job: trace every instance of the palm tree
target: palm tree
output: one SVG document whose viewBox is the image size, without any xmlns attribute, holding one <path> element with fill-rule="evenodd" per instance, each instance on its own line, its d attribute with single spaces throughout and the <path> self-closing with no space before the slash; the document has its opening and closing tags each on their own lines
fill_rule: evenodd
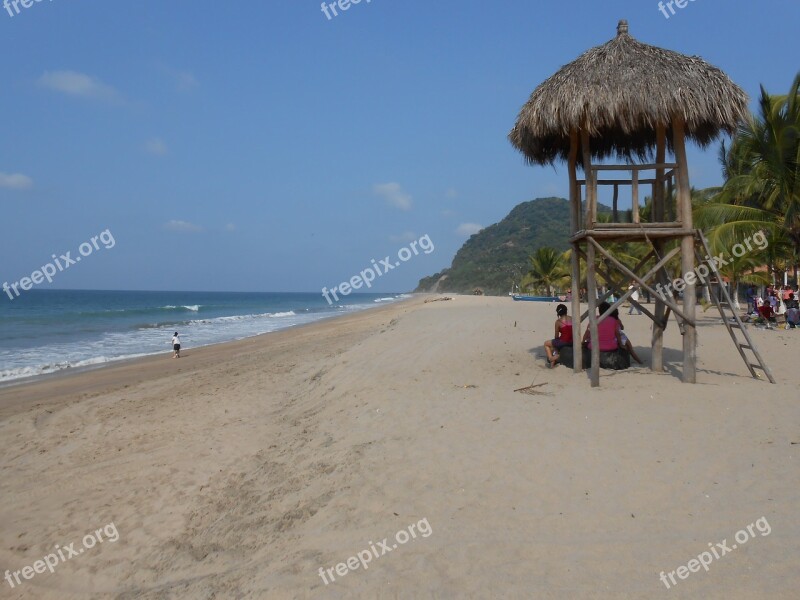
<svg viewBox="0 0 800 600">
<path fill-rule="evenodd" d="M 552 290 L 554 286 L 564 286 L 569 279 L 569 273 L 567 260 L 568 252 L 561 253 L 551 247 L 543 247 L 536 250 L 533 255 L 529 255 L 530 270 L 523 282 L 523 286 L 528 285 L 533 285 L 546 288 L 546 296 L 552 296 Z"/>
<path fill-rule="evenodd" d="M 797 74 L 787 96 L 770 96 L 762 86 L 758 115 L 753 115 L 741 125 L 729 149 L 723 144 L 720 157 L 726 182 L 715 197 L 697 203 L 695 214 L 698 226 L 711 226 L 710 236 L 716 238 L 717 244 L 729 248 L 741 238 L 759 231 L 766 231 L 774 241 L 786 237 L 790 245 L 791 261 L 800 255 L 800 73 Z M 797 265 L 795 261 L 794 277 L 797 281 Z"/>
</svg>

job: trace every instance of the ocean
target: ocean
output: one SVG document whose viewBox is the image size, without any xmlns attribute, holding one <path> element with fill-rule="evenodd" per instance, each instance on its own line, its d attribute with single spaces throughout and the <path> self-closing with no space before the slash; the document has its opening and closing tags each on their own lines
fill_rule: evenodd
<svg viewBox="0 0 800 600">
<path fill-rule="evenodd" d="M 384 302 L 392 302 L 409 296 L 402 294 L 352 294 L 332 306 L 318 293 L 259 293 L 34 290 L 12 300 L 2 297 L 0 303 L 0 384 L 76 368 L 85 368 L 123 359 L 170 352 L 172 333 L 179 331 L 183 350 L 245 338 L 374 307 Z"/>
</svg>

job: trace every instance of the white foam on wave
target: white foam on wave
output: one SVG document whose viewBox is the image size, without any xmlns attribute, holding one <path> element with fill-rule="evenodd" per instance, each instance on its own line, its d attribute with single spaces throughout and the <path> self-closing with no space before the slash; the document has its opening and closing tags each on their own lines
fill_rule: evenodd
<svg viewBox="0 0 800 600">
<path fill-rule="evenodd" d="M 283 318 L 296 316 L 295 311 L 289 311 L 288 312 L 266 313 L 228 316 L 211 319 L 194 320 L 189 322 L 191 324 L 199 323 L 204 324 L 212 324 L 216 322 L 222 323 L 227 322 L 234 322 L 258 319 L 273 318 Z"/>
<path fill-rule="evenodd" d="M 141 325 L 134 331 L 112 331 L 99 335 L 90 341 L 55 343 L 8 352 L 0 350 L 0 384 L 46 375 L 74 368 L 91 368 L 126 359 L 170 353 L 172 332 L 176 330 L 176 324 L 153 323 L 148 325 Z M 218 343 L 245 338 L 315 321 L 341 313 L 368 309 L 376 305 L 365 298 L 365 303 L 331 307 L 330 311 L 297 313 L 293 310 L 263 313 L 188 320 L 177 327 L 181 334 L 183 345 L 187 350 Z M 159 308 L 176 312 L 187 310 L 197 311 L 204 305 L 181 306 L 168 305 Z M 386 303 L 395 299 L 387 297 L 379 300 Z"/>
<path fill-rule="evenodd" d="M 103 356 L 92 357 L 84 360 L 49 363 L 37 366 L 28 366 L 9 369 L 0 371 L 0 383 L 6 383 L 15 380 L 46 375 L 72 368 L 84 368 L 122 360 L 130 359 L 153 355 L 159 353 L 133 353 L 113 357 Z"/>
</svg>

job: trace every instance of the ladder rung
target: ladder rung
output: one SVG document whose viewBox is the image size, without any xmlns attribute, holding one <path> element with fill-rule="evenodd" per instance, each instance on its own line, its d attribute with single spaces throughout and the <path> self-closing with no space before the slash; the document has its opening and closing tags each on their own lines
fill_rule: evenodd
<svg viewBox="0 0 800 600">
<path fill-rule="evenodd" d="M 756 373 L 755 369 L 762 370 L 771 383 L 776 383 L 769 369 L 764 362 L 758 350 L 754 348 L 746 329 L 738 314 L 738 310 L 733 305 L 732 299 L 725 287 L 721 286 L 718 290 L 709 290 L 716 293 L 711 293 L 710 298 L 718 310 L 726 327 L 752 376 L 757 379 L 762 379 L 761 375 Z M 721 285 L 722 280 L 714 260 L 704 259 L 699 250 L 704 250 L 706 256 L 712 255 L 707 240 L 702 231 L 698 229 L 695 233 L 696 242 L 695 253 L 698 263 L 708 265 L 709 271 Z M 743 352 L 749 349 L 754 355 L 759 364 L 749 363 Z M 743 332 L 746 343 L 741 343 L 733 331 L 733 327 Z"/>
</svg>

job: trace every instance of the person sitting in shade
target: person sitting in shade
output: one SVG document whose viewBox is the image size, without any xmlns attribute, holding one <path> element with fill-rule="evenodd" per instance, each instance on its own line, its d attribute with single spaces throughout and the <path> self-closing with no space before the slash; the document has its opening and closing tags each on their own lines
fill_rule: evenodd
<svg viewBox="0 0 800 600">
<path fill-rule="evenodd" d="M 559 359 L 559 351 L 566 346 L 573 346 L 572 318 L 567 314 L 569 309 L 563 304 L 559 304 L 556 309 L 557 317 L 554 327 L 555 336 L 553 339 L 545 341 L 544 345 L 550 368 L 554 367 L 557 363 Z"/>
<path fill-rule="evenodd" d="M 622 340 L 619 321 L 613 317 L 609 316 L 598 323 L 598 343 L 600 352 L 612 352 L 624 347 Z M 592 341 L 590 336 L 591 328 L 588 327 L 583 337 L 582 343 L 592 350 Z M 602 302 L 598 308 L 598 318 L 610 308 L 609 302 Z"/>
<path fill-rule="evenodd" d="M 609 318 L 613 318 L 618 321 L 620 332 L 620 339 L 621 343 L 620 348 L 625 348 L 634 360 L 639 364 L 644 364 L 642 360 L 637 355 L 630 341 L 623 331 L 625 327 L 619 318 L 619 312 L 616 308 L 611 314 Z"/>
<path fill-rule="evenodd" d="M 758 312 L 760 316 L 767 324 L 767 328 L 771 328 L 770 323 L 776 323 L 776 318 L 773 311 L 771 306 L 768 302 L 764 302 L 764 304 L 758 308 Z"/>
</svg>

